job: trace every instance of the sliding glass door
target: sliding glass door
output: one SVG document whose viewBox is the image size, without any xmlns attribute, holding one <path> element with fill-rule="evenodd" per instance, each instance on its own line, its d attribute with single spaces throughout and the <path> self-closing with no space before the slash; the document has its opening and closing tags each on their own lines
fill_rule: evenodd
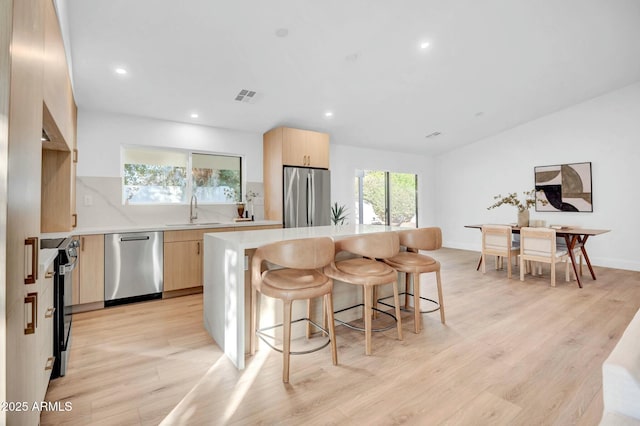
<svg viewBox="0 0 640 426">
<path fill-rule="evenodd" d="M 355 183 L 355 192 L 356 204 L 355 209 L 357 222 L 361 224 L 385 224 L 395 226 L 410 226 L 417 227 L 417 174 L 376 171 L 358 170 L 356 174 Z"/>
</svg>

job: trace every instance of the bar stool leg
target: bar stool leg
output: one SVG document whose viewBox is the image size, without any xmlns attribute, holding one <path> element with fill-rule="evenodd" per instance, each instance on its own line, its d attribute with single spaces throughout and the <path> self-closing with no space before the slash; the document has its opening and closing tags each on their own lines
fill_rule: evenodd
<svg viewBox="0 0 640 426">
<path fill-rule="evenodd" d="M 395 312 L 397 323 L 398 339 L 403 341 L 402 331 L 401 318 L 401 314 L 399 300 L 398 281 L 396 280 L 392 282 L 394 296 Z"/>
<path fill-rule="evenodd" d="M 338 364 L 337 349 L 337 344 L 335 334 L 335 328 L 333 308 L 332 293 L 330 292 L 324 296 L 323 300 L 323 304 L 326 308 L 324 311 L 328 318 L 328 322 L 327 329 L 329 333 L 329 337 L 331 341 L 331 347 L 333 364 L 336 365 Z"/>
<path fill-rule="evenodd" d="M 288 384 L 289 380 L 289 370 L 290 352 L 291 324 L 292 304 L 292 300 L 283 300 L 283 382 Z"/>
<path fill-rule="evenodd" d="M 310 321 L 306 321 L 306 338 L 309 339 L 311 338 L 311 325 Z M 306 318 L 311 319 L 311 299 L 307 299 L 307 305 Z"/>
<path fill-rule="evenodd" d="M 410 285 L 410 273 L 406 272 L 405 275 L 405 299 L 404 306 L 406 310 L 409 306 L 409 301 Z"/>
<path fill-rule="evenodd" d="M 363 286 L 364 292 L 364 311 L 365 333 L 365 355 L 371 355 L 372 339 L 371 332 L 372 334 L 372 311 L 373 293 L 373 289 L 368 285 Z M 397 302 L 397 291 L 396 293 L 396 304 Z"/>
<path fill-rule="evenodd" d="M 251 295 L 250 318 L 250 354 L 253 356 L 256 350 L 256 342 L 257 338 L 256 334 L 257 326 L 257 306 L 259 295 L 257 291 L 252 286 Z"/>
<path fill-rule="evenodd" d="M 443 299 L 440 270 L 438 269 L 436 272 L 437 288 L 439 301 L 441 322 L 443 324 L 445 324 L 445 311 Z"/>
<path fill-rule="evenodd" d="M 328 330 L 327 311 L 327 301 L 326 297 L 322 297 L 322 327 L 326 330 Z M 323 336 L 327 336 L 327 333 L 323 331 Z"/>
<path fill-rule="evenodd" d="M 372 313 L 371 317 L 374 319 L 378 319 L 378 310 L 377 312 L 378 307 L 378 303 L 377 301 L 378 297 L 378 293 L 377 286 L 371 288 L 372 292 Z"/>
<path fill-rule="evenodd" d="M 414 305 L 414 331 L 417 335 L 422 328 L 422 316 L 420 310 L 420 278 L 419 280 L 420 275 L 417 273 L 412 273 L 413 283 Z"/>
</svg>

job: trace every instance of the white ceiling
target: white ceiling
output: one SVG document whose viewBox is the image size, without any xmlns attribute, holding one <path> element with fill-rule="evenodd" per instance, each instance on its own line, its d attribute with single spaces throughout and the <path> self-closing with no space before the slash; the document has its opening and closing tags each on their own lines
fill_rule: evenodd
<svg viewBox="0 0 640 426">
<path fill-rule="evenodd" d="M 279 0 L 57 0 L 71 55 L 75 95 L 79 107 L 262 133 L 280 124 L 329 132 L 334 143 L 425 154 L 444 152 L 640 80 L 640 1 L 634 0 Z M 234 101 L 241 88 L 257 91 L 259 99 L 253 104 Z M 128 69 L 126 77 L 114 74 L 116 66 Z M 277 29 L 288 29 L 288 37 L 276 37 Z M 431 43 L 424 51 L 418 47 L 423 40 Z M 443 133 L 435 138 L 424 138 L 434 131 Z M 324 117 L 326 110 L 335 113 L 331 120 Z M 189 118 L 192 111 L 200 114 L 198 119 Z"/>
</svg>

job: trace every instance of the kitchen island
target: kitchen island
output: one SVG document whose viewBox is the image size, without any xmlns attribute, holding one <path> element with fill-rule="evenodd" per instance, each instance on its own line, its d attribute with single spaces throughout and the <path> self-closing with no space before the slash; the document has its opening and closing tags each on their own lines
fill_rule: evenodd
<svg viewBox="0 0 640 426">
<path fill-rule="evenodd" d="M 380 225 L 341 225 L 315 227 L 274 229 L 251 231 L 242 231 L 204 234 L 204 320 L 205 328 L 238 369 L 244 369 L 246 336 L 248 329 L 248 311 L 250 292 L 247 272 L 250 268 L 249 259 L 254 249 L 262 245 L 285 240 L 328 236 L 336 239 L 361 234 L 396 231 L 402 228 Z"/>
</svg>

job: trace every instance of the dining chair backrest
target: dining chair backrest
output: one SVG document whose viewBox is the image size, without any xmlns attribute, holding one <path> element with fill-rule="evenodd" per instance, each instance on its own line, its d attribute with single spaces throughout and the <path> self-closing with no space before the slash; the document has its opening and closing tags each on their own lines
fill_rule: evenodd
<svg viewBox="0 0 640 426">
<path fill-rule="evenodd" d="M 498 251 L 511 249 L 512 243 L 512 228 L 507 225 L 482 225 L 482 246 L 483 250 L 496 250 Z"/>
<path fill-rule="evenodd" d="M 412 249 L 421 250 L 439 250 L 442 246 L 442 233 L 440 227 L 424 227 L 426 228 L 421 228 L 399 231 L 397 233 L 399 237 L 399 245 Z"/>
<path fill-rule="evenodd" d="M 520 229 L 521 239 L 521 250 L 522 254 L 530 256 L 549 257 L 555 257 L 556 253 L 556 230 L 549 228 L 536 228 L 524 227 Z"/>
</svg>

